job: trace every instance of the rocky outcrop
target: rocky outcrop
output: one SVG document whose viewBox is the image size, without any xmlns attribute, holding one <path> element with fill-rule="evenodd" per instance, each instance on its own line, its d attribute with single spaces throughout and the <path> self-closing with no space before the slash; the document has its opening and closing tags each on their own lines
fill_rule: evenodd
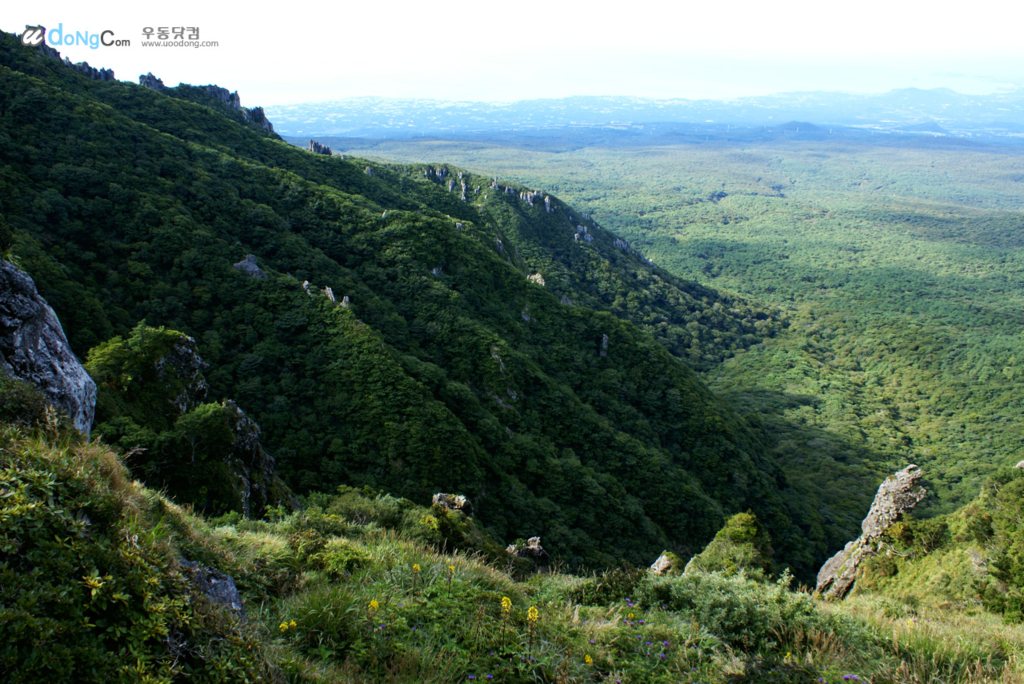
<svg viewBox="0 0 1024 684">
<path fill-rule="evenodd" d="M 1024 469 L 1024 460 L 1018 462 L 1015 467 L 1017 469 Z"/>
<path fill-rule="evenodd" d="M 464 496 L 445 493 L 436 493 L 432 499 L 432 504 L 443 509 L 459 511 L 467 515 L 472 515 L 472 503 Z"/>
<path fill-rule="evenodd" d="M 446 168 L 436 168 L 427 166 L 423 174 L 428 178 L 430 178 L 438 182 L 442 181 L 449 173 Z"/>
<path fill-rule="evenodd" d="M 274 131 L 273 126 L 266 117 L 262 107 L 255 107 L 253 108 L 242 108 L 243 116 L 246 122 L 254 124 L 263 129 L 272 133 Z"/>
<path fill-rule="evenodd" d="M 65 57 L 63 61 L 64 65 L 81 73 L 92 80 L 107 81 L 116 81 L 113 70 L 102 68 L 98 69 L 90 66 L 87 62 L 73 63 Z"/>
<path fill-rule="evenodd" d="M 546 213 L 551 213 L 552 210 L 551 205 L 551 199 L 549 196 L 545 196 L 544 199 L 545 209 Z"/>
<path fill-rule="evenodd" d="M 316 141 L 310 139 L 309 143 L 308 150 L 315 154 L 325 155 L 330 156 L 332 152 L 331 148 Z"/>
<path fill-rule="evenodd" d="M 609 336 L 603 333 L 599 355 L 602 357 L 606 357 L 609 344 Z"/>
<path fill-rule="evenodd" d="M 905 513 L 913 509 L 926 495 L 926 490 L 917 484 L 923 475 L 917 465 L 910 465 L 885 480 L 880 486 L 867 516 L 862 523 L 862 534 L 858 539 L 847 544 L 845 548 L 826 562 L 818 572 L 816 592 L 829 598 L 840 599 L 846 595 L 855 582 L 860 563 L 878 551 L 881 546 L 881 538 L 885 531 Z"/>
<path fill-rule="evenodd" d="M 366 166 L 364 170 L 364 173 L 368 176 L 372 177 L 373 175 L 373 170 L 370 166 Z"/>
<path fill-rule="evenodd" d="M 651 572 L 656 575 L 660 576 L 681 574 L 683 567 L 682 560 L 674 553 L 668 551 L 664 551 L 650 567 Z"/>
<path fill-rule="evenodd" d="M 260 279 L 266 279 L 267 277 L 266 273 L 257 265 L 257 260 L 255 255 L 249 254 L 242 261 L 232 264 L 234 268 L 239 270 L 248 275 Z"/>
<path fill-rule="evenodd" d="M 220 102 L 233 109 L 241 109 L 240 97 L 237 91 L 231 92 L 224 88 L 214 85 L 206 85 L 204 90 L 215 98 Z"/>
<path fill-rule="evenodd" d="M 539 273 L 534 274 L 530 275 L 526 278 L 530 282 L 543 286 L 545 285 L 545 281 L 543 275 Z"/>
<path fill-rule="evenodd" d="M 539 191 L 521 191 L 520 194 L 520 198 L 526 202 L 529 206 L 533 207 L 535 198 L 542 197 L 543 193 Z"/>
<path fill-rule="evenodd" d="M 208 366 L 199 355 L 193 338 L 183 336 L 182 341 L 176 344 L 154 364 L 157 380 L 167 387 L 172 389 L 173 395 L 169 401 L 179 415 L 184 415 L 204 402 L 210 389 L 202 373 Z"/>
<path fill-rule="evenodd" d="M 38 45 L 37 49 L 44 55 L 61 63 L 65 66 L 81 73 L 92 80 L 107 81 L 112 81 L 116 80 L 113 70 L 93 67 L 86 62 L 72 63 L 66 56 L 62 59 L 59 51 L 49 46 L 48 47 L 44 41 Z M 45 27 L 40 27 L 45 35 L 46 30 Z"/>
<path fill-rule="evenodd" d="M 66 412 L 77 429 L 86 434 L 91 430 L 96 404 L 96 385 L 71 350 L 60 323 L 52 309 L 39 294 L 31 278 L 8 262 L 0 260 L 0 371 L 31 384 L 41 391 L 52 405 Z"/>
<path fill-rule="evenodd" d="M 144 87 L 160 92 L 166 90 L 166 87 L 161 79 L 157 78 L 150 72 L 144 75 L 140 75 L 139 80 L 139 84 Z"/>
<path fill-rule="evenodd" d="M 528 539 L 525 545 L 518 545 L 512 544 L 508 546 L 506 550 L 509 554 L 519 558 L 527 558 L 534 561 L 539 566 L 546 566 L 548 558 L 548 553 L 541 545 L 539 535 Z"/>
<path fill-rule="evenodd" d="M 246 517 L 262 515 L 267 506 L 284 505 L 292 509 L 300 508 L 298 502 L 276 474 L 274 460 L 263 448 L 260 439 L 262 429 L 234 401 L 226 400 L 220 404 L 226 413 L 233 440 L 224 458 L 228 466 L 229 479 L 239 507 Z M 209 366 L 199 355 L 193 338 L 184 337 L 155 363 L 156 380 L 171 390 L 173 396 L 169 400 L 176 414 L 182 416 L 205 403 L 210 388 L 202 372 Z"/>
<path fill-rule="evenodd" d="M 211 603 L 225 606 L 241 621 L 247 621 L 247 616 L 243 601 L 232 577 L 212 568 L 202 565 L 196 561 L 178 560 L 179 567 L 190 580 L 200 594 L 204 595 Z"/>
<path fill-rule="evenodd" d="M 232 484 L 241 502 L 242 513 L 248 518 L 254 515 L 261 515 L 268 506 L 284 505 L 295 510 L 300 505 L 275 475 L 275 461 L 263 448 L 261 442 L 261 428 L 235 402 L 228 400 L 221 404 L 229 415 L 229 422 L 234 440 L 227 457 L 232 479 Z"/>
</svg>

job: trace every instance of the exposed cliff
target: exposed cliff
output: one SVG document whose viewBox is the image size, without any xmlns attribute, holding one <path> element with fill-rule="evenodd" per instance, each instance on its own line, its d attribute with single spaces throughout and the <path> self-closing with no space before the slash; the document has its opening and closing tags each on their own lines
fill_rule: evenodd
<svg viewBox="0 0 1024 684">
<path fill-rule="evenodd" d="M 0 261 L 0 369 L 33 385 L 43 392 L 51 404 L 67 413 L 78 430 L 89 434 L 93 421 L 96 398 L 96 385 L 71 350 L 60 323 L 52 309 L 38 293 L 32 279 L 7 261 Z"/>
<path fill-rule="evenodd" d="M 880 486 L 868 514 L 862 524 L 862 534 L 858 539 L 850 542 L 839 552 L 823 565 L 818 575 L 816 591 L 830 598 L 843 598 L 856 582 L 858 568 L 862 561 L 878 552 L 882 535 L 905 513 L 913 509 L 926 495 L 926 489 L 917 485 L 923 474 L 916 465 L 910 465 L 887 478 Z"/>
</svg>

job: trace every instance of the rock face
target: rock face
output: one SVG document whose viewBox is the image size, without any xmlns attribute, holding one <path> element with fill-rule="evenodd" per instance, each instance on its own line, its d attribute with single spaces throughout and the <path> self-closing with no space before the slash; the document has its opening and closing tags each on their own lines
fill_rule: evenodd
<svg viewBox="0 0 1024 684">
<path fill-rule="evenodd" d="M 111 69 L 95 68 L 90 66 L 87 62 L 73 63 L 65 57 L 63 62 L 67 67 L 78 71 L 92 80 L 107 81 L 115 81 L 114 73 Z"/>
<path fill-rule="evenodd" d="M 73 63 L 66 57 L 62 59 L 59 51 L 53 48 L 48 46 L 44 42 L 39 44 L 38 49 L 44 56 L 54 59 L 68 67 L 79 72 L 93 80 L 108 81 L 115 81 L 115 76 L 113 70 L 101 68 L 98 69 L 90 66 L 87 62 Z"/>
<path fill-rule="evenodd" d="M 445 493 L 438 493 L 433 496 L 432 501 L 434 506 L 438 506 L 447 510 L 455 510 L 460 511 L 467 515 L 472 515 L 472 505 L 466 497 L 462 495 L 456 495 Z"/>
<path fill-rule="evenodd" d="M 162 80 L 156 77 L 150 72 L 144 75 L 140 75 L 139 80 L 140 85 L 159 92 L 167 89 Z"/>
<path fill-rule="evenodd" d="M 204 88 L 207 93 L 212 95 L 222 103 L 234 109 L 241 109 L 240 97 L 237 91 L 231 92 L 224 88 L 214 85 L 208 85 Z"/>
<path fill-rule="evenodd" d="M 182 342 L 176 345 L 155 363 L 155 370 L 158 380 L 170 387 L 181 388 L 170 400 L 178 415 L 184 415 L 204 402 L 207 396 L 209 387 L 202 373 L 208 366 L 198 354 L 194 339 L 185 336 Z"/>
<path fill-rule="evenodd" d="M 237 618 L 243 622 L 247 620 L 247 616 L 242 599 L 233 578 L 221 572 L 195 562 L 182 559 L 178 562 L 179 566 L 189 578 L 198 591 L 213 603 L 226 606 Z"/>
<path fill-rule="evenodd" d="M 249 254 L 241 261 L 232 265 L 237 269 L 253 277 L 260 279 L 266 279 L 267 277 L 266 273 L 259 268 L 255 255 Z"/>
<path fill-rule="evenodd" d="M 910 465 L 886 479 L 880 486 L 867 516 L 862 523 L 862 534 L 824 564 L 818 574 L 816 591 L 830 598 L 841 599 L 846 595 L 856 580 L 858 567 L 863 560 L 878 551 L 882 535 L 904 513 L 913 509 L 926 495 L 926 490 L 917 484 L 923 474 L 916 465 Z"/>
<path fill-rule="evenodd" d="M 266 117 L 262 107 L 255 107 L 251 108 L 242 108 L 243 115 L 246 122 L 254 124 L 272 133 L 274 131 L 273 126 Z"/>
<path fill-rule="evenodd" d="M 96 404 L 96 385 L 71 350 L 58 319 L 46 301 L 39 295 L 31 278 L 8 262 L 0 260 L 0 371 L 31 384 L 41 391 L 52 405 L 67 412 L 76 428 L 87 435 L 91 430 Z"/>
<path fill-rule="evenodd" d="M 242 503 L 242 513 L 248 518 L 261 513 L 269 506 L 285 504 L 292 508 L 299 508 L 298 503 L 280 483 L 275 476 L 275 461 L 263 448 L 260 440 L 261 432 L 259 425 L 253 420 L 233 401 L 227 400 L 221 404 L 230 416 L 229 421 L 234 441 L 226 458 L 231 472 L 232 484 Z"/>
</svg>

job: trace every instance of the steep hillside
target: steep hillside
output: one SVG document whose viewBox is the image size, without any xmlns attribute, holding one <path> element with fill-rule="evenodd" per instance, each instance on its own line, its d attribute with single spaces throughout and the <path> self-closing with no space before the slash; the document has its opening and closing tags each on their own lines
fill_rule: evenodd
<svg viewBox="0 0 1024 684">
<path fill-rule="evenodd" d="M 57 311 L 79 356 L 144 321 L 188 334 L 209 366 L 210 400 L 232 399 L 258 422 L 283 479 L 298 493 L 367 484 L 424 504 L 436 491 L 458 491 L 471 497 L 479 518 L 500 540 L 539 534 L 555 557 L 572 564 L 646 563 L 664 547 L 690 552 L 712 537 L 727 513 L 750 508 L 764 521 L 783 562 L 806 574 L 830 551 L 821 522 L 826 507 L 788 495 L 786 481 L 748 425 L 708 391 L 689 367 L 666 350 L 697 347 L 694 359 L 711 360 L 757 340 L 755 333 L 774 324 L 704 289 L 691 287 L 644 263 L 623 242 L 553 198 L 450 169 L 380 166 L 297 151 L 202 88 L 156 91 L 117 82 L 95 82 L 5 35 L 0 70 L 0 208 L 13 232 L 13 255 Z"/>
</svg>

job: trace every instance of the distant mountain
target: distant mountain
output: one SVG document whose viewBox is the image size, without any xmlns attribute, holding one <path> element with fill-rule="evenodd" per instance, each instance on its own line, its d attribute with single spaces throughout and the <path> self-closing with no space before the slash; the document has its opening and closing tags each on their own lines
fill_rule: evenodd
<svg viewBox="0 0 1024 684">
<path fill-rule="evenodd" d="M 791 93 L 726 100 L 655 99 L 624 97 L 579 97 L 499 103 L 413 99 L 357 98 L 328 102 L 269 107 L 267 113 L 283 136 L 385 137 L 450 136 L 462 137 L 484 133 L 594 127 L 627 128 L 645 124 L 702 124 L 756 128 L 812 126 L 849 127 L 889 132 L 920 124 L 935 123 L 951 135 L 964 137 L 1007 138 L 1018 134 L 1024 122 L 1024 91 L 982 96 L 961 94 L 945 88 L 927 90 L 908 88 L 877 95 L 864 95 L 830 92 Z"/>
</svg>

